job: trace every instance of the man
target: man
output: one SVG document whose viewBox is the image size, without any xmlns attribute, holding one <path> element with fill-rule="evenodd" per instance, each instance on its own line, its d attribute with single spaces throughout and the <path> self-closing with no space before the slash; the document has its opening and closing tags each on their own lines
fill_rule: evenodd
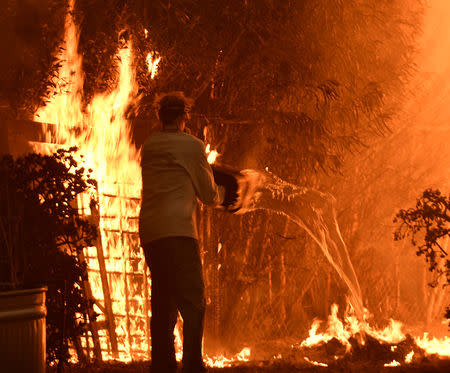
<svg viewBox="0 0 450 373">
<path fill-rule="evenodd" d="M 162 125 L 162 131 L 152 134 L 144 144 L 141 163 L 143 187 L 139 227 L 142 247 L 151 272 L 152 286 L 151 303 L 152 373 L 171 373 L 176 371 L 176 365 L 173 333 L 179 310 L 183 319 L 183 373 L 195 373 L 206 372 L 202 358 L 202 341 L 205 306 L 204 287 L 196 224 L 196 215 L 197 198 L 203 203 L 212 205 L 222 203 L 224 190 L 215 184 L 212 171 L 207 161 L 203 142 L 184 132 L 189 103 L 182 93 L 170 93 L 159 99 L 158 115 Z"/>
</svg>

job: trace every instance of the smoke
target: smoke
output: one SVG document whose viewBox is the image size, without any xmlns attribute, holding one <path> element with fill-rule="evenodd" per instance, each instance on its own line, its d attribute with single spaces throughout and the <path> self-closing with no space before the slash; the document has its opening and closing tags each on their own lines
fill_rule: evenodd
<svg viewBox="0 0 450 373">
<path fill-rule="evenodd" d="M 407 242 L 393 243 L 393 217 L 400 208 L 412 207 L 425 188 L 438 188 L 445 194 L 449 193 L 450 148 L 447 143 L 450 135 L 450 31 L 447 24 L 450 17 L 450 1 L 438 0 L 429 3 L 426 9 L 421 37 L 417 40 L 416 71 L 411 77 L 407 87 L 409 93 L 401 111 L 391 123 L 391 133 L 387 136 L 377 139 L 363 152 L 348 159 L 342 177 L 332 179 L 329 189 L 337 197 L 339 222 L 343 230 L 344 239 L 348 245 L 368 308 L 382 318 L 395 317 L 412 324 L 442 320 L 444 311 L 441 305 L 430 306 L 433 295 L 437 291 L 426 286 L 430 280 L 423 258 L 417 258 L 413 247 Z M 432 315 L 424 321 L 424 314 Z"/>
</svg>

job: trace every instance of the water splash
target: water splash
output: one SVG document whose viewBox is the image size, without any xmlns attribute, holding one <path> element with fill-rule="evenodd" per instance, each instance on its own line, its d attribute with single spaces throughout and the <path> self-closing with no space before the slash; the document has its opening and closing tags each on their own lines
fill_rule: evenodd
<svg viewBox="0 0 450 373">
<path fill-rule="evenodd" d="M 247 169 L 240 172 L 241 176 L 238 176 L 239 192 L 238 190 L 239 199 L 237 203 L 240 207 L 237 213 L 242 214 L 257 210 L 264 210 L 273 212 L 284 216 L 306 231 L 309 235 L 318 245 L 325 256 L 349 290 L 349 301 L 359 319 L 364 320 L 364 310 L 361 293 L 360 286 L 346 247 L 340 232 L 336 217 L 335 200 L 331 194 L 321 192 L 310 188 L 300 187 L 286 182 L 269 172 Z"/>
</svg>

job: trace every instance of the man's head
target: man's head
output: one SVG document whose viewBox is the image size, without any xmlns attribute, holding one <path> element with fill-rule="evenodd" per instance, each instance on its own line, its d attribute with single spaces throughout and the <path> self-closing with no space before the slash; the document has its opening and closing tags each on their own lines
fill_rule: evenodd
<svg viewBox="0 0 450 373">
<path fill-rule="evenodd" d="M 191 100 L 184 96 L 183 92 L 171 92 L 157 98 L 157 109 L 159 118 L 162 124 L 164 129 L 177 129 L 183 131 L 185 125 L 185 121 L 190 109 L 191 105 Z"/>
</svg>

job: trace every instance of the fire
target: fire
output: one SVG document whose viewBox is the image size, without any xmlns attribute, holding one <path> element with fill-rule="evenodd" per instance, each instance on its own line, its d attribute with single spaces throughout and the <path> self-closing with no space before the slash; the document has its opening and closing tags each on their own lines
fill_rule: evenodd
<svg viewBox="0 0 450 373">
<path fill-rule="evenodd" d="M 86 108 L 82 109 L 82 92 L 83 84 L 82 59 L 77 50 L 78 44 L 78 31 L 69 15 L 66 21 L 65 48 L 61 57 L 64 62 L 59 72 L 58 93 L 52 101 L 38 111 L 35 120 L 56 125 L 56 130 L 52 133 L 49 126 L 45 127 L 48 142 L 68 146 L 75 145 L 79 147 L 86 166 L 94 170 L 94 177 L 98 182 L 98 189 L 95 198 L 98 203 L 98 223 L 100 231 L 100 237 L 98 247 L 86 248 L 85 255 L 88 266 L 89 281 L 93 295 L 97 302 L 93 309 L 100 315 L 97 319 L 97 324 L 112 324 L 108 332 L 105 328 L 98 330 L 103 360 L 112 358 L 128 361 L 132 359 L 139 359 L 149 356 L 149 343 L 148 322 L 150 315 L 148 308 L 149 290 L 149 279 L 142 274 L 148 274 L 140 249 L 138 234 L 138 221 L 141 187 L 140 154 L 130 143 L 130 125 L 124 117 L 128 106 L 136 96 L 137 90 L 132 63 L 132 44 L 118 51 L 119 71 L 116 88 L 112 92 L 96 95 Z M 90 196 L 85 196 L 79 200 L 79 206 L 85 215 L 92 215 L 89 205 Z M 33 144 L 38 151 L 45 151 L 41 144 Z M 98 260 L 100 249 L 105 262 Z M 69 82 L 66 87 L 63 82 Z"/>
<path fill-rule="evenodd" d="M 318 333 L 321 324 L 321 320 L 314 320 L 309 331 L 309 336 L 302 342 L 298 346 L 294 345 L 293 348 L 305 348 L 316 346 L 327 343 L 334 338 L 338 340 L 342 345 L 346 347 L 346 353 L 350 352 L 351 348 L 350 339 L 352 337 L 358 340 L 364 346 L 364 339 L 361 337 L 367 334 L 381 342 L 388 344 L 397 344 L 405 340 L 407 337 L 402 330 L 403 326 L 401 322 L 391 319 L 386 327 L 381 330 L 371 327 L 365 320 L 361 321 L 357 319 L 352 315 L 346 314 L 343 321 L 338 318 L 338 306 L 334 303 L 331 308 L 331 313 L 328 319 L 326 332 Z M 438 355 L 442 357 L 450 357 L 450 337 L 445 337 L 441 339 L 430 338 L 426 332 L 423 337 L 414 337 L 414 342 L 424 351 L 425 355 Z M 411 363 L 414 356 L 414 351 L 410 351 L 405 357 L 405 363 Z M 384 365 L 389 367 L 401 365 L 401 364 L 394 360 Z M 390 351 L 396 351 L 398 346 L 392 346 Z M 307 359 L 308 362 L 315 363 Z"/>
<path fill-rule="evenodd" d="M 331 308 L 331 313 L 328 319 L 328 325 L 325 333 L 316 334 L 321 324 L 321 320 L 314 320 L 311 328 L 309 331 L 309 337 L 300 344 L 300 347 L 310 347 L 322 343 L 326 343 L 332 339 L 335 338 L 341 342 L 345 346 L 347 352 L 351 349 L 351 345 L 349 341 L 350 337 L 354 335 L 358 332 L 364 329 L 356 317 L 352 316 L 346 316 L 344 324 L 338 317 L 338 306 L 334 303 Z"/>
<path fill-rule="evenodd" d="M 83 77 L 82 58 L 77 51 L 79 35 L 70 15 L 66 22 L 66 46 L 61 57 L 64 62 L 60 71 L 60 80 L 57 85 L 57 96 L 36 114 L 35 120 L 57 126 L 53 132 L 50 125 L 44 127 L 49 147 L 35 142 L 35 149 L 42 152 L 52 150 L 52 143 L 68 146 L 75 145 L 79 147 L 86 166 L 94 170 L 94 177 L 98 182 L 98 190 L 95 198 L 98 203 L 98 221 L 100 236 L 98 247 L 91 247 L 84 249 L 89 271 L 89 280 L 93 295 L 96 300 L 95 310 L 100 315 L 97 320 L 98 325 L 111 323 L 116 342 L 112 341 L 111 330 L 102 329 L 98 331 L 103 359 L 118 359 L 122 361 L 139 360 L 150 357 L 149 317 L 150 279 L 141 251 L 137 232 L 141 190 L 140 153 L 130 142 L 130 125 L 125 117 L 127 107 L 137 96 L 137 86 L 132 65 L 132 44 L 118 51 L 119 71 L 117 86 L 112 92 L 99 94 L 84 108 L 82 104 Z M 361 335 L 368 334 L 387 343 L 397 343 L 405 339 L 401 323 L 392 320 L 384 330 L 373 329 L 365 320 L 358 320 L 354 315 L 345 315 L 343 322 L 338 318 L 338 306 L 333 304 L 325 332 L 319 333 L 321 322 L 317 320 L 313 322 L 308 338 L 299 345 L 303 348 L 327 342 L 335 338 L 345 346 L 347 353 L 351 348 L 350 337 L 362 339 Z M 450 357 L 450 336 L 443 339 L 430 338 L 426 335 L 415 338 L 416 344 L 427 353 Z M 205 358 L 208 366 L 215 367 L 226 367 L 237 361 L 249 361 L 251 354 L 250 349 L 246 347 L 238 354 L 230 358 L 222 356 Z M 148 72 L 152 79 L 156 76 L 161 57 L 154 52 L 147 55 Z M 80 208 L 86 216 L 96 216 L 89 207 L 90 196 L 83 196 L 79 202 Z M 215 163 L 219 153 L 208 144 L 205 149 L 209 164 Z M 181 340 L 177 329 L 176 336 L 178 349 L 177 359 L 181 358 Z M 102 273 L 102 264 L 99 258 L 99 249 L 104 257 L 104 266 L 106 273 Z M 414 350 L 406 356 L 405 363 L 411 362 L 414 356 Z M 307 360 L 313 365 L 328 366 L 324 363 Z M 395 366 L 401 364 L 394 360 L 385 366 Z M 111 314 L 107 318 L 108 302 L 110 298 Z M 107 279 L 107 288 L 102 278 L 104 274 Z"/>
<path fill-rule="evenodd" d="M 221 355 L 211 358 L 206 355 L 205 361 L 206 365 L 210 367 L 219 368 L 230 367 L 233 363 L 238 362 L 244 362 L 249 361 L 251 354 L 251 348 L 245 347 L 237 354 L 230 358 L 226 358 L 225 356 Z"/>
<path fill-rule="evenodd" d="M 155 52 L 147 53 L 146 60 L 148 68 L 148 72 L 150 75 L 152 80 L 155 77 L 158 71 L 159 61 L 160 63 L 161 57 Z"/>
<path fill-rule="evenodd" d="M 383 365 L 386 367 L 393 367 L 400 366 L 401 364 L 395 360 L 394 360 L 391 362 Z"/>
<path fill-rule="evenodd" d="M 412 359 L 414 355 L 414 351 L 412 351 L 406 355 L 405 362 L 409 364 L 410 363 L 412 362 Z"/>
<path fill-rule="evenodd" d="M 415 339 L 418 346 L 425 350 L 429 355 L 437 354 L 444 357 L 450 357 L 450 337 L 448 336 L 442 339 L 433 338 L 429 339 L 428 333 L 425 333 L 422 337 L 418 337 Z"/>
<path fill-rule="evenodd" d="M 211 150 L 211 145 L 209 144 L 207 144 L 205 150 L 206 155 L 207 153 L 207 160 L 209 164 L 214 164 L 217 158 L 220 154 L 215 150 Z"/>
<path fill-rule="evenodd" d="M 328 364 L 315 361 L 313 361 L 306 357 L 304 357 L 304 360 L 313 365 L 318 366 L 324 367 L 328 367 Z"/>
<path fill-rule="evenodd" d="M 125 117 L 126 109 L 137 96 L 137 86 L 132 65 L 132 43 L 118 51 L 119 71 L 116 88 L 111 92 L 96 95 L 84 109 L 82 102 L 83 79 L 82 58 L 77 52 L 79 34 L 70 14 L 66 21 L 65 41 L 66 45 L 61 56 L 62 64 L 54 98 L 36 113 L 35 120 L 43 123 L 47 143 L 32 143 L 35 150 L 41 152 L 52 152 L 56 147 L 76 145 L 80 150 L 85 166 L 94 170 L 93 176 L 98 182 L 97 196 L 83 195 L 78 202 L 80 209 L 85 215 L 98 220 L 100 234 L 98 246 L 85 248 L 84 253 L 88 267 L 89 282 L 95 302 L 94 309 L 99 315 L 95 324 L 100 326 L 98 332 L 101 349 L 101 358 L 105 360 L 114 359 L 122 361 L 141 360 L 150 358 L 149 311 L 150 287 L 149 272 L 141 251 L 138 234 L 138 222 L 141 187 L 140 153 L 130 142 L 130 125 Z M 238 355 L 228 358 L 223 356 L 207 358 L 208 366 L 226 366 L 235 361 L 247 361 L 251 351 L 245 347 Z M 150 75 L 154 79 L 161 58 L 154 52 L 146 56 Z M 177 361 L 181 360 L 182 352 L 180 332 L 177 327 L 175 331 Z M 88 341 L 84 340 L 81 344 L 93 355 L 91 336 Z M 98 201 L 98 211 L 92 211 L 89 205 L 92 196 Z M 219 153 L 208 150 L 208 161 L 214 162 Z M 104 258 L 103 273 L 99 252 Z M 74 354 L 71 361 L 77 361 Z M 69 3 L 73 9 L 73 0 Z"/>
</svg>

